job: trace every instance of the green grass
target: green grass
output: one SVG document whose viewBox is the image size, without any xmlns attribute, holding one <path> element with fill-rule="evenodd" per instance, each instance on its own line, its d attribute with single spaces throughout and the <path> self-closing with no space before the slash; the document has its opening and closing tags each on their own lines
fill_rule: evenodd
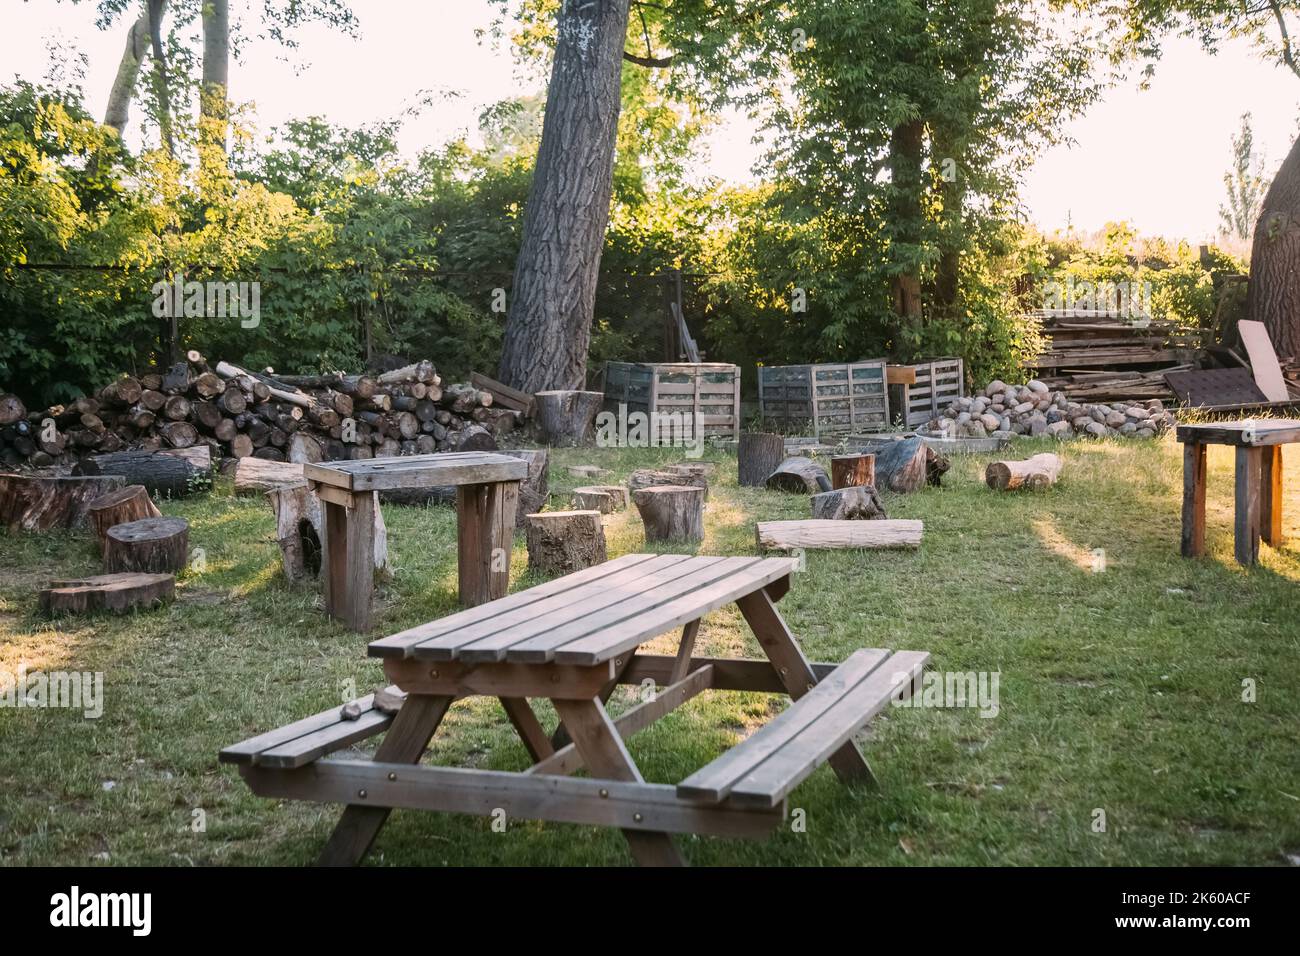
<svg viewBox="0 0 1300 956">
<path fill-rule="evenodd" d="M 1283 864 L 1300 850 L 1300 550 L 1263 548 L 1260 565 L 1247 572 L 1231 555 L 1231 456 L 1224 448 L 1210 450 L 1209 557 L 1191 562 L 1179 557 L 1180 447 L 1166 441 L 1069 443 L 1061 484 L 1039 495 L 997 495 L 979 481 L 987 456 L 956 458 L 942 488 L 886 498 L 891 517 L 924 518 L 925 541 L 918 553 L 812 552 L 780 607 L 811 658 L 836 661 L 862 645 L 929 650 L 938 671 L 1001 671 L 1000 714 L 988 720 L 972 709 L 891 709 L 874 723 L 864 744 L 882 789 L 846 789 L 823 767 L 791 795 L 790 806 L 804 811 L 805 833 L 783 828 L 764 842 L 685 837 L 680 843 L 692 863 L 745 865 L 982 864 L 1096 865 Z M 171 607 L 132 616 L 42 620 L 35 592 L 51 576 L 97 571 L 98 557 L 87 534 L 0 536 L 0 669 L 102 671 L 106 712 L 96 721 L 59 709 L 0 709 L 0 857 L 7 864 L 305 864 L 314 859 L 336 818 L 336 808 L 259 799 L 215 756 L 222 746 L 337 704 L 347 688 L 363 693 L 383 683 L 380 665 L 364 655 L 365 639 L 324 618 L 315 589 L 288 589 L 280 575 L 271 515 L 261 499 L 234 499 L 220 485 L 213 496 L 162 507 L 191 521 L 191 546 L 206 549 L 206 571 L 185 573 Z M 616 831 L 519 821 L 497 834 L 483 819 L 397 811 L 380 837 L 371 864 L 625 864 L 631 858 Z M 454 609 L 455 525 L 451 509 L 384 508 L 395 575 L 381 591 L 377 637 Z M 631 741 L 630 750 L 648 779 L 675 783 L 742 737 L 782 705 L 776 697 L 709 692 Z M 735 486 L 734 461 L 709 453 L 717 462 L 701 553 L 752 554 L 756 518 L 806 517 L 807 499 Z M 433 742 L 431 762 L 520 770 L 528 759 L 495 700 L 458 702 Z M 551 507 L 567 505 L 567 464 L 596 462 L 623 479 L 634 467 L 680 459 L 670 451 L 600 449 L 554 453 Z M 733 607 L 706 618 L 698 646 L 704 654 L 760 654 Z M 636 512 L 606 522 L 610 557 L 644 549 Z M 531 585 L 521 537 L 514 552 L 513 589 Z M 1105 809 L 1107 832 L 1092 832 L 1094 809 Z M 1291 510 L 1286 529 L 1300 542 L 1300 513 Z M 1256 682 L 1258 701 L 1241 701 L 1246 678 Z M 1091 571 L 1096 548 L 1105 549 L 1106 571 Z M 1299 502 L 1300 480 L 1292 471 L 1287 490 Z M 195 832 L 195 811 L 203 811 L 207 829 Z"/>
</svg>

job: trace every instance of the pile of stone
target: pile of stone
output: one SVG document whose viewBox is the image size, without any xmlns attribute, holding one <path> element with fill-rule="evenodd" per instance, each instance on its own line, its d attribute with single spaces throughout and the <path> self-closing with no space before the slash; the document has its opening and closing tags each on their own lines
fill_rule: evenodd
<svg viewBox="0 0 1300 956">
<path fill-rule="evenodd" d="M 1034 380 L 1022 385 L 1012 385 L 996 380 L 986 387 L 982 395 L 959 398 L 929 423 L 929 432 L 949 437 L 1008 438 L 1013 435 L 1050 436 L 1063 439 L 1075 436 L 1090 437 L 1120 436 L 1152 439 L 1175 424 L 1175 415 L 1158 399 L 1090 404 L 1070 401 L 1062 391 L 1053 391 L 1043 382 Z"/>
</svg>

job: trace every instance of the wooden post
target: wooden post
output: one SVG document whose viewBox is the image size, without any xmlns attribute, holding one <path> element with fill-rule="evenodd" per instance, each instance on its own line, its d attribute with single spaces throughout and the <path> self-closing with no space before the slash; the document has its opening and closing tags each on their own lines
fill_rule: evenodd
<svg viewBox="0 0 1300 956">
<path fill-rule="evenodd" d="M 356 631 L 366 632 L 370 625 L 370 606 L 374 583 L 374 492 L 368 491 L 349 495 L 349 505 L 322 497 L 324 526 L 322 563 L 325 605 L 327 614 L 343 621 Z"/>
<path fill-rule="evenodd" d="M 837 456 L 831 457 L 831 474 L 832 488 L 837 490 L 848 487 L 875 486 L 875 454 L 855 454 L 850 455 Z"/>
<path fill-rule="evenodd" d="M 1234 548 L 1236 560 L 1241 564 L 1249 566 L 1257 563 L 1260 537 L 1260 483 L 1264 448 L 1248 446 L 1236 446 L 1235 483 Z"/>
<path fill-rule="evenodd" d="M 1184 447 L 1184 476 L 1181 547 L 1183 557 L 1199 557 L 1205 554 L 1205 510 L 1207 445 L 1196 442 L 1185 442 Z"/>
<path fill-rule="evenodd" d="M 468 608 L 505 596 L 509 585 L 509 568 L 519 495 L 519 481 L 509 481 L 457 486 L 458 527 L 458 569 L 460 602 Z"/>
<path fill-rule="evenodd" d="M 1274 445 L 1263 449 L 1261 485 L 1261 533 L 1264 541 L 1274 548 L 1281 548 L 1284 540 L 1282 525 L 1283 513 L 1283 483 L 1282 446 Z"/>
</svg>

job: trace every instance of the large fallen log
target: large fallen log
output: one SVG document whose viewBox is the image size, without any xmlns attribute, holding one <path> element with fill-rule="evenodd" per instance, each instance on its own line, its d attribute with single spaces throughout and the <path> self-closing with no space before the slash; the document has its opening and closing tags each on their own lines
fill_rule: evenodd
<svg viewBox="0 0 1300 956">
<path fill-rule="evenodd" d="M 950 464 L 947 458 L 938 454 L 921 437 L 910 437 L 904 439 L 886 442 L 875 449 L 875 479 L 877 488 L 902 493 L 914 492 L 928 484 L 938 486 L 942 475 L 948 470 Z"/>
<path fill-rule="evenodd" d="M 651 487 L 671 485 L 702 488 L 704 492 L 704 500 L 708 501 L 708 484 L 707 477 L 701 474 L 649 469 L 639 469 L 632 472 L 628 480 L 628 488 L 633 495 L 640 490 Z"/>
<path fill-rule="evenodd" d="M 101 496 L 124 486 L 125 480 L 119 476 L 85 477 L 49 477 L 30 475 L 0 474 L 0 523 L 12 530 L 45 531 L 57 528 L 72 528 L 85 526 L 89 504 Z"/>
<path fill-rule="evenodd" d="M 814 549 L 913 549 L 919 547 L 923 532 L 923 522 L 919 520 L 893 519 L 865 521 L 851 520 L 810 520 L 801 520 L 761 522 L 757 523 L 757 541 L 760 549 L 771 550 Z"/>
<path fill-rule="evenodd" d="M 212 484 L 208 472 L 195 464 L 187 457 L 172 454 L 126 451 L 107 454 L 90 456 L 81 460 L 73 469 L 73 475 L 86 476 L 121 475 L 127 484 L 143 486 L 149 493 L 171 498 L 180 498 L 209 489 Z"/>
<path fill-rule="evenodd" d="M 764 485 L 770 489 L 799 494 L 815 494 L 833 489 L 824 468 L 804 456 L 793 456 L 783 460 L 767 478 Z"/>
<path fill-rule="evenodd" d="M 1031 490 L 1042 490 L 1054 485 L 1064 463 L 1059 456 L 1049 453 L 1041 453 L 1026 460 L 1016 461 L 1007 460 L 991 462 L 986 468 L 985 479 L 988 487 L 998 490 L 1013 490 L 1024 488 Z"/>
</svg>

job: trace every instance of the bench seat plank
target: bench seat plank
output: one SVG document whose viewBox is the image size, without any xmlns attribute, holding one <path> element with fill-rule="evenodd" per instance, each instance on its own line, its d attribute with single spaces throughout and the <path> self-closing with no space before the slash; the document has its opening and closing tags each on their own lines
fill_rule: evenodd
<svg viewBox="0 0 1300 956">
<path fill-rule="evenodd" d="M 334 707 L 225 748 L 219 754 L 220 762 L 287 768 L 301 766 L 329 753 L 381 732 L 391 723 L 393 714 L 374 708 L 374 693 L 353 702 L 361 712 L 357 720 L 342 719 L 340 707 Z M 388 689 L 396 694 L 401 694 L 395 687 Z"/>
<path fill-rule="evenodd" d="M 682 796 L 716 803 L 726 798 L 738 804 L 773 807 L 885 707 L 899 686 L 910 684 L 924 668 L 929 653 L 903 650 L 892 655 L 878 649 L 861 649 L 780 715 L 731 750 L 680 783 L 677 790 Z"/>
</svg>

